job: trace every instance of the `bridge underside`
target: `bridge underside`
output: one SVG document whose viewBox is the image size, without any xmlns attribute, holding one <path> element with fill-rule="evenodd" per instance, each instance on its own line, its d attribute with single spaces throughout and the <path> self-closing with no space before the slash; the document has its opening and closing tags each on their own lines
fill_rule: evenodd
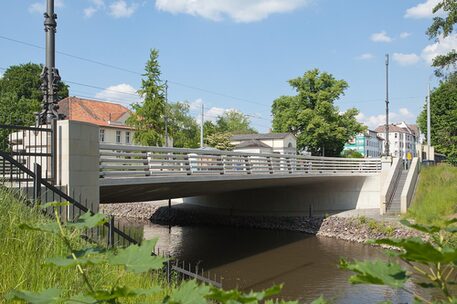
<svg viewBox="0 0 457 304">
<path fill-rule="evenodd" d="M 117 203 L 149 201 L 173 198 L 208 196 L 224 193 L 231 193 L 250 190 L 261 189 L 262 192 L 268 188 L 288 188 L 315 189 L 320 185 L 326 189 L 325 191 L 335 191 L 334 187 L 350 189 L 346 191 L 360 191 L 366 182 L 367 177 L 377 177 L 377 174 L 344 175 L 332 174 L 331 176 L 315 175 L 295 175 L 273 176 L 269 175 L 241 176 L 230 176 L 226 175 L 214 176 L 195 176 L 191 177 L 185 176 L 166 176 L 154 178 L 149 177 L 137 178 L 109 179 L 100 179 L 100 203 Z"/>
</svg>

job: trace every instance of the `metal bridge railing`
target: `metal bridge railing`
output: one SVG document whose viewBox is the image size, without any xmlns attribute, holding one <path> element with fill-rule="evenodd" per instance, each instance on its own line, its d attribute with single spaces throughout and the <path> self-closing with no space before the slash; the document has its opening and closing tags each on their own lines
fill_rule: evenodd
<svg viewBox="0 0 457 304">
<path fill-rule="evenodd" d="M 381 162 L 380 158 L 358 159 L 319 157 L 279 154 L 268 154 L 246 153 L 226 151 L 172 148 L 105 144 L 100 144 L 100 176 L 104 178 L 176 175 L 268 175 L 307 174 L 378 174 L 381 170 Z"/>
</svg>

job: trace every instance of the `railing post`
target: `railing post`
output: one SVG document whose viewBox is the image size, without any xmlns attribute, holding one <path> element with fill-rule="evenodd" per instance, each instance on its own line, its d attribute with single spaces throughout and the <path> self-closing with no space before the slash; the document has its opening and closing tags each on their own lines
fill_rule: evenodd
<svg viewBox="0 0 457 304">
<path fill-rule="evenodd" d="M 41 198 L 41 191 L 42 173 L 42 169 L 40 164 L 36 163 L 34 163 L 34 170 L 33 189 L 33 200 L 35 204 L 40 204 Z M 18 183 L 21 183 L 20 179 Z"/>
<path fill-rule="evenodd" d="M 289 174 L 293 173 L 292 172 L 292 168 L 290 160 L 289 156 L 288 158 L 287 156 L 286 161 Z"/>
<path fill-rule="evenodd" d="M 219 161 L 218 165 L 222 167 L 220 170 L 221 170 L 220 173 L 221 175 L 225 174 L 225 161 L 224 159 L 225 155 L 220 155 L 219 160 Z"/>
<path fill-rule="evenodd" d="M 184 158 L 185 168 L 187 172 L 187 175 L 191 175 L 192 173 L 192 169 L 190 163 L 189 157 L 188 154 L 185 154 Z"/>
<path fill-rule="evenodd" d="M 247 174 L 251 174 L 251 167 L 249 157 L 248 155 L 244 155 L 245 161 L 245 166 L 247 173 Z"/>
<path fill-rule="evenodd" d="M 269 156 L 268 155 L 267 160 L 269 171 L 269 173 L 272 174 L 274 173 L 274 171 L 272 163 L 271 156 Z"/>
<path fill-rule="evenodd" d="M 114 216 L 111 216 L 109 220 L 108 233 L 108 247 L 110 248 L 114 247 Z"/>
</svg>

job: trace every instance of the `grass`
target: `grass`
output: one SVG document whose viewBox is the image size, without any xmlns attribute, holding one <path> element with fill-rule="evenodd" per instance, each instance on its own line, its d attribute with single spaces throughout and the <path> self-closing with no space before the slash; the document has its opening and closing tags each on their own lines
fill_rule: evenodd
<svg viewBox="0 0 457 304">
<path fill-rule="evenodd" d="M 441 225 L 444 221 L 457 214 L 457 168 L 449 165 L 438 165 L 440 166 L 422 168 L 416 193 L 411 206 L 408 212 L 407 216 L 414 219 L 419 223 L 426 224 Z"/>
<path fill-rule="evenodd" d="M 75 268 L 60 268 L 46 265 L 46 258 L 64 255 L 68 253 L 62 241 L 54 235 L 19 229 L 18 225 L 22 223 L 36 223 L 50 220 L 42 215 L 35 209 L 25 206 L 24 201 L 9 190 L 0 186 L 0 232 L 2 233 L 0 247 L 0 302 L 4 301 L 4 295 L 13 289 L 39 291 L 47 288 L 54 287 L 70 290 L 69 294 L 73 295 L 83 291 L 84 285 L 81 277 Z M 107 288 L 116 284 L 123 285 L 133 288 L 148 288 L 160 285 L 165 288 L 164 293 L 169 292 L 162 277 L 157 274 L 139 275 L 125 272 L 122 268 L 104 265 L 87 267 L 90 279 L 94 286 Z M 76 235 L 71 241 L 76 248 L 87 247 L 86 243 Z M 148 302 L 155 302 L 163 298 L 164 294 L 160 294 L 153 298 L 144 299 Z"/>
</svg>

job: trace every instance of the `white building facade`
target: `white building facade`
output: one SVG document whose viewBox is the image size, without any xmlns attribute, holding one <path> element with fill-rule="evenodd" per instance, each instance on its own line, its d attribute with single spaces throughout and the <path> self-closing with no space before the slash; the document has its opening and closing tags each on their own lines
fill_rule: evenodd
<svg viewBox="0 0 457 304">
<path fill-rule="evenodd" d="M 403 159 L 407 159 L 409 152 L 412 157 L 414 157 L 417 155 L 417 149 L 416 145 L 419 144 L 419 137 L 420 133 L 418 127 L 415 125 L 411 125 L 401 122 L 402 123 L 393 124 L 389 125 L 389 145 L 390 155 Z M 384 125 L 383 125 L 376 128 L 377 135 L 385 140 L 386 134 L 386 129 Z M 382 153 L 385 154 L 385 143 L 382 148 Z"/>
<path fill-rule="evenodd" d="M 257 153 L 266 153 L 289 154 L 293 155 L 297 154 L 297 139 L 293 134 L 289 133 L 266 133 L 264 134 L 244 134 L 236 135 L 232 136 L 231 140 L 231 144 L 235 146 L 234 151 L 246 152 Z"/>
</svg>

